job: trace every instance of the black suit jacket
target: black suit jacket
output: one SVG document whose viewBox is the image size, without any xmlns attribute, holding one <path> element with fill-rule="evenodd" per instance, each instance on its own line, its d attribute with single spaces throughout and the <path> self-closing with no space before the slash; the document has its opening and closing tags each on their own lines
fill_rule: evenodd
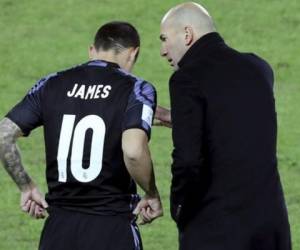
<svg viewBox="0 0 300 250">
<path fill-rule="evenodd" d="M 276 151 L 276 138 L 277 130 L 275 104 L 273 92 L 273 72 L 269 65 L 256 55 L 248 53 L 241 53 L 227 46 L 218 33 L 210 33 L 198 40 L 187 52 L 179 63 L 179 68 L 170 78 L 171 113 L 173 126 L 172 134 L 174 146 L 173 154 L 171 196 L 171 214 L 181 230 L 197 215 L 198 220 L 203 223 L 225 216 L 235 215 L 235 217 L 244 216 L 252 223 L 257 224 L 276 219 L 279 225 L 288 225 L 284 199 L 277 168 Z"/>
</svg>

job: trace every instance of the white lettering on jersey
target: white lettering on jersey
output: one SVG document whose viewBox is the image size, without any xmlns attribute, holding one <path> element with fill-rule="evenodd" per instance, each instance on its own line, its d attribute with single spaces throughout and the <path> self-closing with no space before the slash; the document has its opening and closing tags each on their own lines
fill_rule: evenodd
<svg viewBox="0 0 300 250">
<path fill-rule="evenodd" d="M 103 89 L 103 93 L 101 95 L 102 98 L 107 98 L 109 95 L 111 88 L 111 86 L 110 85 L 106 85 Z"/>
<path fill-rule="evenodd" d="M 67 94 L 68 98 L 69 97 L 75 96 L 74 95 L 77 89 L 78 85 L 77 83 L 76 83 L 73 88 L 72 91 L 68 91 Z"/>
<path fill-rule="evenodd" d="M 65 114 L 63 118 L 59 141 L 57 158 L 58 168 L 58 182 L 67 182 L 68 178 L 67 174 L 68 160 L 68 155 L 70 154 L 70 167 L 73 177 L 80 182 L 88 182 L 92 181 L 98 177 L 101 171 L 102 167 L 103 152 L 106 129 L 104 121 L 101 117 L 94 115 L 88 115 L 81 119 L 76 126 L 75 121 L 76 115 Z M 83 167 L 85 139 L 86 133 L 89 128 L 93 131 L 90 152 L 90 164 L 88 168 Z M 73 143 L 72 140 L 72 135 L 73 137 Z"/>
<path fill-rule="evenodd" d="M 73 89 L 68 91 L 67 94 L 68 97 L 71 97 L 83 99 L 87 100 L 88 99 L 97 99 L 101 98 L 104 99 L 108 97 L 112 88 L 111 85 L 91 85 L 87 87 L 83 84 L 80 85 L 76 83 L 73 88 Z"/>
<path fill-rule="evenodd" d="M 99 99 L 100 96 L 99 95 L 101 92 L 102 87 L 103 89 L 103 85 L 98 85 L 96 89 L 96 92 L 94 96 L 94 99 Z"/>
<path fill-rule="evenodd" d="M 80 97 L 82 99 L 84 99 L 85 89 L 85 85 L 81 85 L 79 89 L 75 95 L 74 96 L 75 98 Z"/>
<path fill-rule="evenodd" d="M 95 85 L 91 85 L 93 86 L 89 86 L 86 92 L 85 99 L 92 99 L 94 95 L 95 90 L 97 86 Z"/>
</svg>

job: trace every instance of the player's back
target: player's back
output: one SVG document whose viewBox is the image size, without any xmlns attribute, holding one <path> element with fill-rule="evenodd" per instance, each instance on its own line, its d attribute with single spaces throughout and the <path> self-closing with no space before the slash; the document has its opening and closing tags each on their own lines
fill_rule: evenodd
<svg viewBox="0 0 300 250">
<path fill-rule="evenodd" d="M 29 99 L 30 105 L 36 106 L 37 114 L 40 118 L 36 125 L 43 125 L 45 139 L 47 168 L 46 172 L 49 191 L 46 198 L 50 206 L 57 206 L 84 212 L 102 214 L 126 213 L 130 211 L 138 199 L 136 192 L 136 186 L 127 171 L 123 158 L 121 140 L 123 129 L 138 128 L 145 130 L 149 137 L 153 109 L 155 108 L 156 94 L 152 85 L 120 69 L 117 64 L 96 60 L 64 71 L 53 74 L 39 81 L 22 101 Z"/>
</svg>

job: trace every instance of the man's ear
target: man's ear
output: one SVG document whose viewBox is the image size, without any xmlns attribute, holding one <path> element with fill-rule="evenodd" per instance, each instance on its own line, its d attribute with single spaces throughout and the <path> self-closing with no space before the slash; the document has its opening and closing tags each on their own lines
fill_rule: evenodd
<svg viewBox="0 0 300 250">
<path fill-rule="evenodd" d="M 187 26 L 183 29 L 185 29 L 185 45 L 188 46 L 192 44 L 190 43 L 192 43 L 194 39 L 194 35 L 192 27 L 188 26 Z"/>
<path fill-rule="evenodd" d="M 139 52 L 140 47 L 135 47 L 137 48 L 132 48 L 132 50 L 130 54 L 130 59 L 132 62 L 136 62 Z"/>
<path fill-rule="evenodd" d="M 94 45 L 90 45 L 89 48 L 89 52 L 88 50 L 89 55 L 89 59 L 91 60 L 95 58 L 96 58 L 96 54 L 97 52 Z"/>
</svg>

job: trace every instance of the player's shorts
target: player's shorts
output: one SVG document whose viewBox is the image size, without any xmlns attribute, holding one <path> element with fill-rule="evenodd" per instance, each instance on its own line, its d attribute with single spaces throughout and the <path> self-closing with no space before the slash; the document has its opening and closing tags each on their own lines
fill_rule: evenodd
<svg viewBox="0 0 300 250">
<path fill-rule="evenodd" d="M 121 215 L 95 215 L 55 208 L 55 209 L 52 208 L 46 221 L 41 236 L 39 250 L 142 250 L 142 244 L 139 231 L 137 226 L 133 220 L 127 216 Z"/>
</svg>

